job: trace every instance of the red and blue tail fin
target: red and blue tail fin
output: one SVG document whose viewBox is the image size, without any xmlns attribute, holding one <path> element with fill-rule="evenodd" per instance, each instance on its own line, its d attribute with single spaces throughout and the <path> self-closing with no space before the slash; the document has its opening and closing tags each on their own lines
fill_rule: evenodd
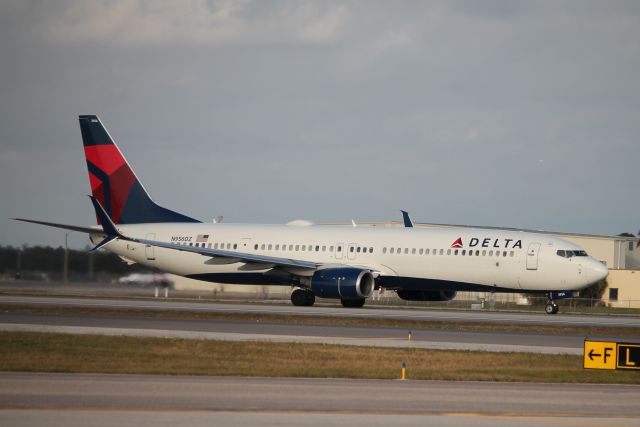
<svg viewBox="0 0 640 427">
<path fill-rule="evenodd" d="M 162 207 L 153 202 L 130 166 L 96 115 L 80 115 L 79 119 L 92 192 L 93 196 L 99 201 L 115 224 L 159 223 L 164 222 L 200 222 L 194 219 Z"/>
</svg>

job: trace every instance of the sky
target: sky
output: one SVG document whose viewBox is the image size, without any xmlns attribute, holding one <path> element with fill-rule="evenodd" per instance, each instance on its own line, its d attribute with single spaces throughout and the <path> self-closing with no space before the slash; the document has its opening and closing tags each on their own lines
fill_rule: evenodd
<svg viewBox="0 0 640 427">
<path fill-rule="evenodd" d="M 226 222 L 282 223 L 304 218 L 317 223 L 400 220 L 399 208 L 410 211 L 414 221 L 499 226 L 606 235 L 640 230 L 639 166 L 640 147 L 640 1 L 220 1 L 182 0 L 99 1 L 77 0 L 43 1 L 1 0 L 0 13 L 0 245 L 64 245 L 65 231 L 11 221 L 14 216 L 87 226 L 95 222 L 77 115 L 98 114 L 156 203 L 204 221 L 223 214 Z M 86 246 L 86 235 L 69 234 L 70 247 Z"/>
</svg>

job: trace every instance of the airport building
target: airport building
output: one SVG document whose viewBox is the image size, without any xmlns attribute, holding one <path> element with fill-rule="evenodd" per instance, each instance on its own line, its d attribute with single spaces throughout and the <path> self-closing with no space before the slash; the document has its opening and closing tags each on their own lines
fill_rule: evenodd
<svg viewBox="0 0 640 427">
<path fill-rule="evenodd" d="M 603 262 L 609 269 L 606 288 L 601 301 L 610 307 L 633 308 L 640 308 L 640 240 L 636 237 L 608 236 L 526 230 L 532 232 L 550 235 L 573 242 L 585 249 L 587 253 Z M 217 294 L 225 292 L 244 293 L 267 297 L 280 296 L 287 298 L 290 291 L 289 287 L 269 286 L 256 286 L 216 284 L 176 277 L 174 286 L 178 289 L 200 289 L 210 291 Z M 385 222 L 365 222 L 357 223 L 357 227 L 404 227 L 403 223 L 399 221 L 387 221 Z M 501 302 L 512 302 L 527 301 L 521 294 L 496 294 L 491 297 Z M 487 298 L 488 293 L 466 292 L 459 292 L 457 299 L 472 300 Z M 460 227 L 459 225 L 420 223 L 415 223 L 415 227 L 445 228 Z M 354 224 L 326 224 L 336 226 L 352 227 Z M 490 229 L 494 227 L 476 227 Z"/>
</svg>

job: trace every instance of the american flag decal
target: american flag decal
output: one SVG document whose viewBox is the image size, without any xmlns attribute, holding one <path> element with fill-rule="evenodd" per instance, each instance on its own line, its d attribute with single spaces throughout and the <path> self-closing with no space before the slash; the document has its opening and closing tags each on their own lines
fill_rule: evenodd
<svg viewBox="0 0 640 427">
<path fill-rule="evenodd" d="M 208 242 L 209 235 L 207 234 L 203 235 L 197 235 L 196 240 L 197 243 L 204 243 Z"/>
</svg>

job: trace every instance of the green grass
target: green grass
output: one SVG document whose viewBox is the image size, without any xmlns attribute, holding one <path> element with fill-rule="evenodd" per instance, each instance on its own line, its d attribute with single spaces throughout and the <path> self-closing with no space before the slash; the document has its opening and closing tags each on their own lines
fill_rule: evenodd
<svg viewBox="0 0 640 427">
<path fill-rule="evenodd" d="M 0 332 L 0 371 L 11 371 L 106 373 L 121 373 L 240 376 L 398 379 L 402 362 L 408 363 L 408 379 L 501 381 L 640 384 L 640 373 L 632 372 L 583 370 L 581 356 L 528 354 L 522 353 L 500 353 L 359 347 L 313 344 L 242 342 L 176 339 L 123 337 L 45 333 Z"/>
<path fill-rule="evenodd" d="M 250 313 L 210 312 L 194 311 L 158 310 L 127 308 L 77 307 L 31 306 L 25 306 L 10 304 L 1 304 L 0 312 L 11 313 L 25 313 L 82 316 L 141 317 L 154 318 L 193 319 L 199 320 L 256 322 L 278 324 L 367 327 L 401 329 L 406 331 L 424 329 L 523 333 L 577 335 L 586 337 L 593 336 L 605 336 L 610 338 L 623 337 L 637 337 L 640 333 L 640 328 L 625 327 L 544 325 L 470 322 L 400 319 L 367 317 L 363 318 L 330 316 Z"/>
</svg>

